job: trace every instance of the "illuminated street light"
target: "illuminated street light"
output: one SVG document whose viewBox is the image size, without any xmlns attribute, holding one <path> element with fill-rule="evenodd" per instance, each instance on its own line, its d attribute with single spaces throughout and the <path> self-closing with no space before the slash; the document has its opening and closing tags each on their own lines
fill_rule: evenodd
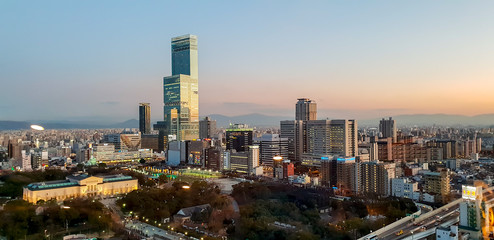
<svg viewBox="0 0 494 240">
<path fill-rule="evenodd" d="M 276 171 L 276 168 L 279 167 L 283 159 L 284 158 L 280 155 L 278 154 L 273 157 L 273 176 L 276 178 L 278 178 Z"/>
<path fill-rule="evenodd" d="M 184 189 L 190 189 L 190 186 L 189 185 L 185 185 L 181 187 Z"/>
<path fill-rule="evenodd" d="M 283 160 L 283 157 L 279 155 L 276 155 L 272 158 L 274 159 L 272 160 L 279 161 Z"/>
</svg>

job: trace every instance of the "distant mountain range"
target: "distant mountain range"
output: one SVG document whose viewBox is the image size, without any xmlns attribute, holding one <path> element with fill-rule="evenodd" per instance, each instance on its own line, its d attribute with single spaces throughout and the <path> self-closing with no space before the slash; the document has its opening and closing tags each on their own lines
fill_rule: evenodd
<svg viewBox="0 0 494 240">
<path fill-rule="evenodd" d="M 280 121 L 294 119 L 292 118 L 284 116 L 271 116 L 259 114 L 250 114 L 235 116 L 228 116 L 217 114 L 207 115 L 212 119 L 217 121 L 217 127 L 226 127 L 230 124 L 239 123 L 248 124 L 249 126 L 266 127 L 279 127 Z"/>
<path fill-rule="evenodd" d="M 414 114 L 410 115 L 398 115 L 393 117 L 396 121 L 398 126 L 430 126 L 434 125 L 447 126 L 494 126 L 494 114 L 486 114 L 474 116 L 453 115 L 443 114 Z M 252 126 L 265 127 L 279 127 L 279 122 L 282 120 L 293 120 L 293 117 L 281 116 L 270 116 L 259 114 L 250 114 L 231 117 L 217 114 L 213 114 L 209 117 L 217 121 L 217 127 L 225 127 L 232 123 L 245 123 Z M 373 119 L 358 119 L 358 124 L 361 126 L 378 126 L 379 122 L 381 118 L 375 118 Z"/>
<path fill-rule="evenodd" d="M 30 125 L 33 124 L 41 125 L 46 129 L 91 129 L 114 128 L 138 128 L 138 120 L 133 119 L 122 122 L 109 124 L 105 123 L 80 122 L 62 121 L 34 121 L 30 122 L 26 121 L 0 121 L 0 130 L 17 130 L 30 129 Z"/>
<path fill-rule="evenodd" d="M 410 115 L 404 115 L 392 116 L 397 122 L 397 126 L 430 126 L 434 125 L 447 126 L 494 126 L 494 114 L 486 114 L 474 116 L 453 115 L 443 114 L 414 114 Z M 29 129 L 31 124 L 37 124 L 41 125 L 47 129 L 90 129 L 113 128 L 138 128 L 138 120 L 131 119 L 126 121 L 117 123 L 103 123 L 79 121 L 0 121 L 0 130 L 14 130 Z M 217 114 L 212 114 L 208 117 L 217 121 L 217 127 L 226 127 L 231 123 L 242 123 L 258 127 L 279 127 L 279 122 L 283 120 L 293 120 L 293 117 L 281 116 L 271 116 L 260 114 L 249 114 L 237 116 L 228 116 Z M 380 118 L 359 120 L 359 126 L 378 126 Z"/>
<path fill-rule="evenodd" d="M 494 114 L 485 114 L 473 116 L 456 115 L 444 114 L 414 114 L 410 115 L 404 115 L 392 116 L 396 121 L 398 126 L 430 126 L 434 125 L 445 126 L 494 126 Z M 375 118 L 377 119 L 360 120 L 358 125 L 371 125 L 378 126 L 380 118 Z"/>
</svg>

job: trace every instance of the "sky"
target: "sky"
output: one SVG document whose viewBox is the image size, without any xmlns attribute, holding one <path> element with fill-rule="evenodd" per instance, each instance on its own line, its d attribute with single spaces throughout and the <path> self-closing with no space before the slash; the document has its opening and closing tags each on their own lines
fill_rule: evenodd
<svg viewBox="0 0 494 240">
<path fill-rule="evenodd" d="M 437 113 L 471 115 L 494 113 L 494 13 L 494 1 L 254 1 L 39 1 L 3 0 L 0 5 L 0 120 L 72 120 L 122 121 L 138 118 L 138 102 L 150 102 L 153 120 L 162 119 L 162 77 L 171 75 L 170 38 L 185 34 L 198 35 L 200 115 L 219 114 L 231 116 L 253 113 L 281 116 L 293 116 L 296 99 L 303 97 L 314 99 L 318 105 L 319 117 L 364 119 L 405 114 L 433 114 Z"/>
</svg>

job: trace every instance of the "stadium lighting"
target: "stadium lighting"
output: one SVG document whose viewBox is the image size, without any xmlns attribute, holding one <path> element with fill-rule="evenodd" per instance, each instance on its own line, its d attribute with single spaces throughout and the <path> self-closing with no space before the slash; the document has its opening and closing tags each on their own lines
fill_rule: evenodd
<svg viewBox="0 0 494 240">
<path fill-rule="evenodd" d="M 31 129 L 41 131 L 45 130 L 43 129 L 45 128 L 39 125 L 31 125 L 31 127 L 30 125 Z"/>
</svg>

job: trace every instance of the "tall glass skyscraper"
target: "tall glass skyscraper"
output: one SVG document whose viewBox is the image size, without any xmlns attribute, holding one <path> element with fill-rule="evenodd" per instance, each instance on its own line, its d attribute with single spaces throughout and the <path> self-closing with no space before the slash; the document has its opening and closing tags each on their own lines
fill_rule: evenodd
<svg viewBox="0 0 494 240">
<path fill-rule="evenodd" d="M 186 35 L 172 38 L 172 76 L 164 77 L 163 81 L 164 87 L 164 117 L 165 131 L 168 136 L 175 135 L 177 140 L 190 140 L 199 138 L 199 124 L 198 101 L 198 65 L 197 42 L 197 37 L 193 35 Z"/>
<path fill-rule="evenodd" d="M 189 75 L 191 78 L 198 79 L 198 53 L 197 36 L 188 34 L 188 35 L 181 36 L 173 38 L 171 42 L 172 46 L 172 75 L 177 75 L 181 74 L 185 75 Z"/>
<path fill-rule="evenodd" d="M 150 103 L 140 103 L 139 106 L 139 130 L 141 133 L 142 134 L 150 134 L 151 130 L 150 111 Z"/>
</svg>

